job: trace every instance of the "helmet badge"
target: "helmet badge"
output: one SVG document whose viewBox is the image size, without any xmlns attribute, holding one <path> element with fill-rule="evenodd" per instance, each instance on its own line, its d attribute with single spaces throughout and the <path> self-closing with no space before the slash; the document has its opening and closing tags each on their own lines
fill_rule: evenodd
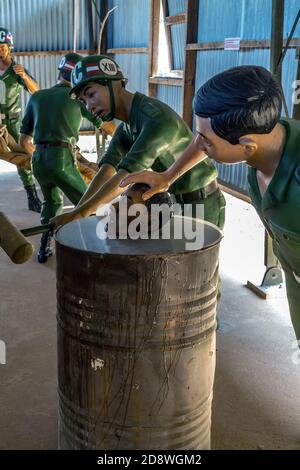
<svg viewBox="0 0 300 470">
<path fill-rule="evenodd" d="M 118 70 L 116 65 L 115 62 L 114 62 L 108 58 L 102 58 L 99 62 L 99 67 L 102 72 L 108 75 L 117 75 Z"/>
</svg>

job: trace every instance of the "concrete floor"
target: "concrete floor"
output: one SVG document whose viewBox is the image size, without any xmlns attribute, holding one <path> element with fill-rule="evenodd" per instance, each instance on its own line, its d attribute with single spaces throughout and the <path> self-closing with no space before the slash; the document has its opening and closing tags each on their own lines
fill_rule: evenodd
<svg viewBox="0 0 300 470">
<path fill-rule="evenodd" d="M 263 254 L 262 250 L 263 230 L 252 208 L 248 205 L 228 196 L 227 220 L 221 252 L 222 296 L 218 311 L 219 327 L 217 334 L 217 363 L 213 410 L 212 445 L 213 449 L 300 449 L 300 369 L 294 335 L 288 315 L 286 300 L 282 298 L 264 302 L 242 286 L 247 279 L 260 281 L 263 270 Z M 0 449 L 55 449 L 57 441 L 56 340 L 55 257 L 44 265 L 39 265 L 34 257 L 24 265 L 13 265 L 1 249 L 0 256 L 0 290 L 1 294 L 0 315 L 0 339 L 6 343 L 6 365 L 0 365 Z M 12 165 L 0 163 L 0 211 L 4 211 L 20 228 L 39 224 L 39 215 L 27 210 L 25 194 Z M 40 236 L 30 238 L 37 248 Z"/>
</svg>

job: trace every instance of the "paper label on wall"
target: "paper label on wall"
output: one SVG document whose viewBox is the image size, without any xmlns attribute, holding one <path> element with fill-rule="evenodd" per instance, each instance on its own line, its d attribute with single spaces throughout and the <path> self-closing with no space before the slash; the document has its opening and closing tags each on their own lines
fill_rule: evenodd
<svg viewBox="0 0 300 470">
<path fill-rule="evenodd" d="M 224 41 L 224 50 L 239 50 L 240 48 L 240 37 L 234 37 L 232 38 L 225 38 Z"/>
</svg>

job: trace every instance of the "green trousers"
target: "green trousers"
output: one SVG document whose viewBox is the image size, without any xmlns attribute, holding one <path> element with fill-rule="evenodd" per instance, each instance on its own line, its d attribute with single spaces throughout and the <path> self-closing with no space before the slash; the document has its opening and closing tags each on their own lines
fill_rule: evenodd
<svg viewBox="0 0 300 470">
<path fill-rule="evenodd" d="M 297 340 L 300 340 L 300 283 L 297 282 L 293 275 L 288 273 L 285 271 L 286 284 L 287 298 L 288 300 L 291 319 L 293 325 Z"/>
<path fill-rule="evenodd" d="M 68 148 L 53 147 L 34 152 L 32 158 L 32 163 L 33 173 L 40 185 L 44 197 L 44 201 L 42 205 L 41 216 L 41 223 L 45 224 L 49 222 L 51 218 L 61 213 L 63 206 L 63 197 L 62 192 L 67 196 L 74 205 L 76 206 L 88 187 L 76 167 L 72 153 Z"/>
<path fill-rule="evenodd" d="M 17 171 L 22 182 L 24 186 L 25 187 L 34 185 L 34 180 L 33 175 L 31 170 L 27 170 L 20 167 L 17 167 Z M 6 122 L 7 129 L 8 131 L 16 141 L 18 143 L 19 139 L 19 135 L 20 127 L 21 123 L 19 119 L 15 119 Z"/>
</svg>

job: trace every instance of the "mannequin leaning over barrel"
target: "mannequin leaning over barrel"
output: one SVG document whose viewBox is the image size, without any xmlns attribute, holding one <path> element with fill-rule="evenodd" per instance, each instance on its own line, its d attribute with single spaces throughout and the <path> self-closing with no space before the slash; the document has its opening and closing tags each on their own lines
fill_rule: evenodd
<svg viewBox="0 0 300 470">
<path fill-rule="evenodd" d="M 269 71 L 259 66 L 242 66 L 227 70 L 213 77 L 202 86 L 195 95 L 194 106 L 196 117 L 197 134 L 180 159 L 165 172 L 157 173 L 144 171 L 128 177 L 121 183 L 122 187 L 138 183 L 146 183 L 152 188 L 142 195 L 145 199 L 158 192 L 167 190 L 174 181 L 208 155 L 217 162 L 228 164 L 244 162 L 248 165 L 248 180 L 252 202 L 272 240 L 274 251 L 280 262 L 285 273 L 287 293 L 291 318 L 297 339 L 300 340 L 300 164 L 300 122 L 292 119 L 281 118 L 282 96 L 279 88 Z"/>
<path fill-rule="evenodd" d="M 125 89 L 126 80 L 117 64 L 111 58 L 103 56 L 89 56 L 77 63 L 72 75 L 72 95 L 84 103 L 88 110 L 105 121 L 109 121 L 115 117 L 122 121 L 115 133 L 111 141 L 108 149 L 101 161 L 99 171 L 76 208 L 70 212 L 54 217 L 53 222 L 57 225 L 62 225 L 69 222 L 95 213 L 99 206 L 109 203 L 124 191 L 119 186 L 122 179 L 127 175 L 143 169 L 150 169 L 158 171 L 163 171 L 173 164 L 193 139 L 192 133 L 184 121 L 170 108 L 165 104 L 157 100 L 138 93 L 133 94 Z M 175 183 L 170 189 L 170 193 L 174 194 L 177 202 L 181 204 L 190 204 L 196 212 L 196 206 L 202 204 L 204 207 L 204 219 L 222 227 L 224 222 L 225 200 L 217 186 L 216 177 L 217 173 L 211 161 L 207 158 Z"/>
</svg>

